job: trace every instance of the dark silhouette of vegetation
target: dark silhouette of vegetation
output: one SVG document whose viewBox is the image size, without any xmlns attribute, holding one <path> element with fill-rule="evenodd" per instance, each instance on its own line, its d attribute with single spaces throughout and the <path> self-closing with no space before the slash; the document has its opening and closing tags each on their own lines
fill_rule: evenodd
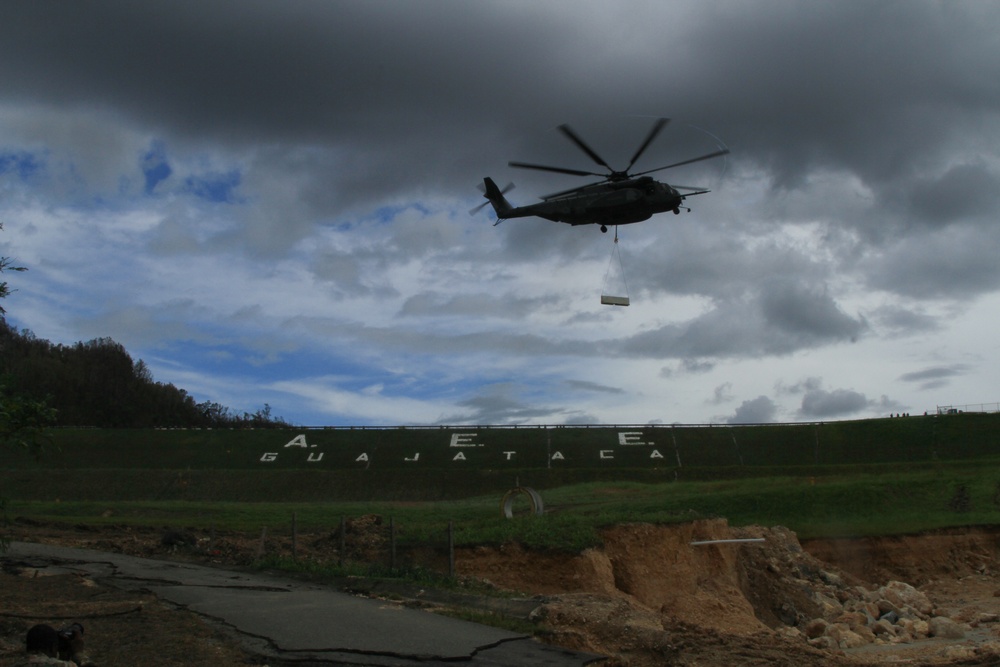
<svg viewBox="0 0 1000 667">
<path fill-rule="evenodd" d="M 54 411 L 43 401 L 21 396 L 11 391 L 0 374 L 0 446 L 12 445 L 31 450 L 34 455 L 40 454 L 44 429 L 54 421 Z M 14 265 L 9 257 L 0 257 L 0 274 L 11 271 L 22 272 L 28 270 L 24 267 Z M 11 293 L 6 280 L 0 280 L 0 302 Z M 0 323 L 6 326 L 4 319 L 5 310 L 0 303 Z M 4 349 L 0 342 L 0 352 Z M 0 222 L 0 231 L 4 228 Z"/>
<path fill-rule="evenodd" d="M 971 496 L 968 487 L 964 484 L 959 484 L 956 489 L 949 502 L 949 507 L 953 512 L 960 513 L 967 513 L 971 511 L 972 507 Z"/>
<path fill-rule="evenodd" d="M 54 411 L 43 401 L 39 401 L 11 393 L 2 381 L 0 383 L 0 447 L 14 446 L 28 450 L 37 457 L 41 455 L 45 429 L 55 420 Z M 5 530 L 7 521 L 5 499 L 0 496 L 0 552 L 6 551 L 9 541 Z M 9 257 L 0 257 L 0 275 L 9 271 L 25 272 L 25 267 L 13 265 Z M 6 280 L 0 280 L 0 302 L 11 293 Z M 6 311 L 0 304 L 0 323 L 6 324 L 3 317 Z M 0 230 L 4 229 L 0 222 Z"/>
<path fill-rule="evenodd" d="M 26 267 L 18 266 L 13 265 L 12 260 L 7 257 L 0 257 L 0 276 L 5 272 L 11 271 L 22 272 L 27 270 Z M 6 280 L 0 280 L 0 300 L 6 298 L 10 293 Z M 0 319 L 6 312 L 0 302 Z M 0 223 L 0 230 L 4 229 L 2 223 Z"/>
<path fill-rule="evenodd" d="M 265 428 L 290 426 L 283 419 L 272 416 L 269 405 L 253 413 L 237 413 L 215 402 L 197 403 L 186 391 L 167 383 L 156 382 L 143 360 L 134 361 L 122 345 L 109 338 L 100 338 L 71 345 L 58 345 L 36 337 L 29 331 L 17 331 L 4 321 L 0 325 L 0 374 L 7 378 L 7 387 L 14 393 L 35 401 L 45 401 L 56 410 L 55 426 L 85 426 L 109 428 L 192 427 L 217 428 Z"/>
<path fill-rule="evenodd" d="M 182 389 L 155 381 L 143 360 L 134 362 L 123 346 L 109 338 L 100 338 L 70 346 L 56 345 L 38 338 L 28 330 L 19 332 L 5 322 L 5 309 L 0 304 L 0 445 L 14 444 L 40 451 L 41 434 L 46 426 L 133 427 L 275 428 L 291 426 L 282 419 L 272 416 L 268 405 L 254 413 L 236 414 L 227 407 L 211 402 L 198 403 Z M 27 271 L 25 267 L 15 266 L 10 258 L 0 256 L 0 274 L 11 271 Z M 6 281 L 0 281 L 0 302 L 11 293 Z"/>
</svg>

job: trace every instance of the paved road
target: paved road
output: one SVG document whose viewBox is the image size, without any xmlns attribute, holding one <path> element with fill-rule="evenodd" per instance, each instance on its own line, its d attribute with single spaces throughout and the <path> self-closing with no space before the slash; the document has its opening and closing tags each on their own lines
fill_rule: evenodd
<svg viewBox="0 0 1000 667">
<path fill-rule="evenodd" d="M 434 667 L 458 663 L 475 667 L 524 666 L 568 667 L 597 663 L 602 657 L 547 646 L 520 634 L 343 593 L 321 586 L 281 579 L 261 574 L 236 572 L 183 563 L 146 559 L 90 550 L 15 542 L 3 558 L 37 567 L 58 567 L 86 574 L 96 580 L 119 588 L 148 590 L 164 600 L 182 606 L 235 630 L 250 650 L 270 660 L 312 664 Z"/>
</svg>

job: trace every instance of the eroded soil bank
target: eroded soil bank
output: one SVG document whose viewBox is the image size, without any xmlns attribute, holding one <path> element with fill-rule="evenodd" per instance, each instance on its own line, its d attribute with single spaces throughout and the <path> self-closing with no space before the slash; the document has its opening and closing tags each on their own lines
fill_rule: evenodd
<svg viewBox="0 0 1000 667">
<path fill-rule="evenodd" d="M 880 663 L 907 664 L 1000 664 L 1000 601 L 995 573 L 999 550 L 993 530 L 951 531 L 919 536 L 857 540 L 822 540 L 801 545 L 793 532 L 783 528 L 731 528 L 724 519 L 669 526 L 621 525 L 604 531 L 604 547 L 575 555 L 533 554 L 515 546 L 471 549 L 458 559 L 461 574 L 485 578 L 498 586 L 547 596 L 532 615 L 556 643 L 613 656 L 612 665 L 750 664 L 845 665 Z"/>
</svg>

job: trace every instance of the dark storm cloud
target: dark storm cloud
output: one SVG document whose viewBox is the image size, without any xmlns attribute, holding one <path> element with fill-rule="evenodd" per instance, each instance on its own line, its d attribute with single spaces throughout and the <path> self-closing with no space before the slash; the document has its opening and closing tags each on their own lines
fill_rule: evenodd
<svg viewBox="0 0 1000 667">
<path fill-rule="evenodd" d="M 699 358 L 752 357 L 762 355 L 781 355 L 820 345 L 854 340 L 866 330 L 865 322 L 845 314 L 827 293 L 781 282 L 768 289 L 735 301 L 720 302 L 716 308 L 684 324 L 671 324 L 635 335 L 622 342 L 622 349 L 629 355 L 665 358 Z"/>
<path fill-rule="evenodd" d="M 745 401 L 737 408 L 734 415 L 726 421 L 731 424 L 755 424 L 773 422 L 777 411 L 777 407 L 773 400 L 766 396 L 762 395 L 754 399 Z"/>
<path fill-rule="evenodd" d="M 217 1 L 8 3 L 0 11 L 0 64 L 6 99 L 119 109 L 136 122 L 171 133 L 226 142 L 311 142 L 342 149 L 345 182 L 361 188 L 375 172 L 401 187 L 415 182 L 455 188 L 461 169 L 526 158 L 528 126 L 550 127 L 575 115 L 613 112 L 671 114 L 695 120 L 731 142 L 737 155 L 773 171 L 775 183 L 793 187 L 819 166 L 846 169 L 870 180 L 890 182 L 937 153 L 965 126 L 995 112 L 999 99 L 1000 61 L 990 52 L 998 8 L 983 3 L 853 2 L 791 6 L 785 2 L 712 5 L 705 11 L 641 3 L 611 14 L 613 23 L 576 6 L 456 2 L 394 3 Z"/>
<path fill-rule="evenodd" d="M 713 397 L 708 402 L 712 404 L 722 404 L 731 401 L 733 397 L 732 390 L 732 384 L 728 382 L 716 387 L 713 391 Z"/>
<path fill-rule="evenodd" d="M 566 382 L 567 386 L 577 390 L 600 393 L 620 395 L 626 393 L 623 389 L 586 381 L 571 380 Z"/>
<path fill-rule="evenodd" d="M 474 46 L 487 54 L 496 43 L 495 30 L 468 32 L 473 20 L 481 19 L 497 28 L 511 20 L 488 10 L 471 15 L 458 4 L 435 14 L 434 21 L 412 20 L 430 9 L 382 3 L 308 2 L 294 0 L 280 5 L 252 0 L 181 1 L 136 3 L 127 2 L 29 3 L 6 6 L 3 15 L 5 52 L 22 56 L 3 69 L 8 88 L 14 95 L 71 104 L 100 102 L 127 110 L 158 125 L 176 125 L 196 135 L 222 136 L 246 133 L 273 138 L 330 136 L 351 137 L 353 132 L 385 121 L 403 98 L 409 108 L 449 108 L 439 97 L 452 92 L 455 73 L 471 74 L 475 63 L 462 55 Z M 536 43 L 528 26 L 525 44 Z M 395 122 L 383 129 L 400 131 Z M 410 120 L 425 120 L 422 114 Z"/>
<path fill-rule="evenodd" d="M 696 359 L 686 359 L 682 361 L 681 366 L 684 371 L 690 373 L 706 373 L 711 371 L 716 366 L 712 363 Z"/>
<path fill-rule="evenodd" d="M 699 374 L 711 372 L 715 367 L 715 363 L 693 358 L 687 358 L 679 361 L 676 368 L 672 367 L 662 367 L 659 373 L 659 377 L 666 378 L 670 378 L 676 375 L 689 374 Z"/>
<path fill-rule="evenodd" d="M 428 292 L 408 298 L 403 304 L 400 311 L 400 316 L 417 317 L 496 317 L 506 319 L 519 319 L 539 309 L 552 305 L 555 301 L 553 297 L 524 298 L 508 295 L 498 300 L 494 295 L 482 293 L 474 294 L 449 295 L 432 292 Z"/>
<path fill-rule="evenodd" d="M 951 366 L 940 366 L 930 367 L 922 370 L 904 374 L 899 379 L 904 382 L 918 384 L 920 389 L 924 390 L 940 388 L 949 384 L 952 379 L 959 377 L 969 372 L 970 369 L 964 364 L 956 364 Z"/>
<path fill-rule="evenodd" d="M 782 282 L 764 294 L 761 300 L 761 309 L 765 319 L 771 328 L 785 332 L 807 344 L 812 341 L 829 340 L 854 340 L 865 328 L 865 322 L 850 317 L 844 313 L 828 293 L 796 284 Z"/>
<path fill-rule="evenodd" d="M 520 202 L 546 192 L 531 185 L 544 174 L 506 169 L 511 158 L 591 168 L 593 163 L 552 129 L 557 123 L 583 118 L 578 128 L 613 163 L 625 162 L 647 128 L 647 118 L 632 123 L 603 122 L 624 114 L 668 115 L 693 121 L 727 141 L 735 164 L 755 167 L 784 190 L 803 186 L 815 172 L 842 171 L 875 189 L 875 197 L 933 227 L 996 207 L 996 172 L 985 161 L 948 164 L 948 152 L 987 139 L 997 127 L 1000 76 L 991 27 L 1000 22 L 1000 7 L 984 3 L 866 2 L 790 5 L 784 1 L 670 6 L 636 3 L 618 12 L 597 4 L 584 11 L 571 4 L 425 2 L 421 3 L 262 1 L 7 3 L 0 9 L 0 97 L 11 102 L 106 110 L 168 142 L 242 150 L 240 172 L 225 172 L 274 208 L 215 242 L 227 248 L 244 241 L 258 251 L 306 237 L 310 227 L 330 215 L 429 192 L 478 197 L 472 186 L 485 175 L 518 180 Z M 645 269 L 637 257 L 636 280 L 715 296 L 745 261 L 746 248 L 737 237 L 726 247 L 712 234 L 698 247 L 677 245 L 679 256 Z M 512 256 L 537 258 L 557 247 L 564 257 L 583 251 L 562 229 L 527 222 L 504 230 Z M 885 259 L 890 275 L 872 269 L 877 287 L 904 291 L 913 281 L 894 280 L 895 269 L 965 265 L 964 256 L 945 253 L 932 259 L 913 249 Z M 647 168 L 667 159 L 672 143 L 685 138 L 679 120 L 644 159 Z M 954 277 L 975 292 L 997 285 L 997 269 L 974 284 L 972 273 Z M 887 230 L 884 216 L 839 221 L 842 225 Z M 750 257 L 744 268 L 745 281 L 778 258 Z M 161 160 L 144 177 L 151 186 L 171 167 Z M 810 268 L 790 254 L 782 268 L 792 275 Z"/>
<path fill-rule="evenodd" d="M 740 142 L 736 149 L 747 152 L 773 170 L 776 185 L 795 187 L 818 166 L 850 171 L 873 183 L 891 182 L 930 155 L 936 155 L 964 123 L 993 115 L 1000 100 L 1000 90 L 994 85 L 1000 66 L 996 58 L 985 59 L 997 7 L 973 3 L 848 2 L 820 4 L 752 3 L 725 6 L 728 12 L 698 26 L 691 39 L 706 46 L 697 54 L 705 68 L 698 68 L 691 78 L 709 76 L 708 84 L 738 104 L 723 114 L 731 119 L 714 126 Z"/>
<path fill-rule="evenodd" d="M 985 292 L 992 291 L 1000 287 L 1000 264 L 996 260 L 1000 251 L 1000 236 L 990 230 L 996 223 L 992 221 L 980 226 L 967 224 L 951 225 L 947 229 L 921 235 L 907 235 L 886 244 L 879 252 L 871 254 L 864 263 L 871 285 L 880 289 L 914 298 L 948 298 L 967 301 Z"/>
<path fill-rule="evenodd" d="M 777 382 L 775 386 L 775 390 L 778 395 L 796 395 L 819 390 L 822 385 L 822 379 L 817 377 L 808 377 L 801 381 L 788 386 L 783 382 Z"/>
<path fill-rule="evenodd" d="M 984 164 L 962 164 L 953 167 L 937 177 L 916 179 L 910 187 L 907 195 L 909 211 L 914 218 L 940 224 L 971 217 L 986 216 L 995 217 L 1000 207 L 1000 178 Z"/>
<path fill-rule="evenodd" d="M 544 13 L 523 26 L 515 13 L 456 3 L 438 7 L 384 3 L 211 1 L 183 2 L 103 2 L 6 4 L 0 11 L 0 63 L 5 99 L 73 108 L 105 108 L 170 140 L 234 147 L 308 144 L 336 152 L 338 159 L 327 173 L 326 203 L 339 207 L 368 195 L 423 187 L 470 188 L 479 176 L 459 178 L 458 174 L 479 162 L 476 156 L 493 154 L 484 146 L 507 121 L 490 110 L 514 90 L 526 108 L 543 109 L 544 89 L 530 90 L 512 80 L 519 67 L 505 56 L 506 38 L 516 28 L 519 54 L 543 71 L 551 61 L 543 34 L 556 28 Z M 294 166 L 294 155 L 283 149 L 267 156 L 271 163 L 256 165 L 258 169 Z"/>
<path fill-rule="evenodd" d="M 463 413 L 450 415 L 438 421 L 442 424 L 500 424 L 525 423 L 537 418 L 550 419 L 557 415 L 561 418 L 570 414 L 544 404 L 533 402 L 529 393 L 522 387 L 505 383 L 485 387 L 480 394 L 458 403 L 458 407 L 466 409 Z"/>
<path fill-rule="evenodd" d="M 815 389 L 807 392 L 803 397 L 799 414 L 807 418 L 834 418 L 857 413 L 869 406 L 869 400 L 862 394 L 856 391 L 841 389 L 830 391 Z"/>
<path fill-rule="evenodd" d="M 872 318 L 891 335 L 902 334 L 908 334 L 916 332 L 940 330 L 942 325 L 938 318 L 925 313 L 894 305 L 888 305 L 877 308 L 872 314 Z"/>
</svg>

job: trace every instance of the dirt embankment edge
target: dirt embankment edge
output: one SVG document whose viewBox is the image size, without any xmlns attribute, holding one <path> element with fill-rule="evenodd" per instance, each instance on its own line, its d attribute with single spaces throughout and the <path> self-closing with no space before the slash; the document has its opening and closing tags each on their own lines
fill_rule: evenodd
<svg viewBox="0 0 1000 667">
<path fill-rule="evenodd" d="M 918 659 L 924 664 L 956 664 L 970 660 L 1000 660 L 1000 600 L 992 573 L 1000 555 L 996 530 L 946 531 L 929 535 L 858 540 L 815 540 L 802 545 L 792 531 L 779 527 L 730 527 L 723 518 L 668 526 L 629 523 L 604 530 L 602 547 L 576 555 L 529 552 L 515 545 L 465 550 L 458 559 L 460 574 L 487 579 L 497 586 L 545 596 L 532 616 L 558 644 L 613 656 L 611 665 L 722 664 L 740 653 L 743 664 L 847 665 Z M 964 607 L 943 582 L 966 583 L 960 598 L 978 602 Z"/>
</svg>

